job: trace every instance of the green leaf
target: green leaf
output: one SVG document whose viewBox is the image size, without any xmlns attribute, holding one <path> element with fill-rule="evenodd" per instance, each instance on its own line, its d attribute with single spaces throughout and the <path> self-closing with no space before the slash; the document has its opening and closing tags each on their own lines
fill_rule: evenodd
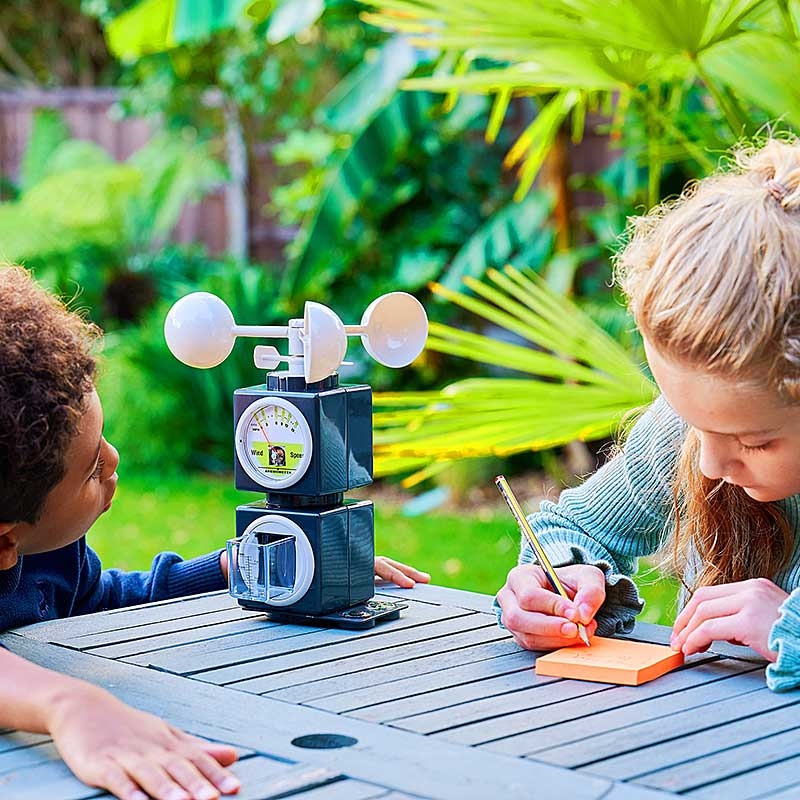
<svg viewBox="0 0 800 800">
<path fill-rule="evenodd" d="M 233 28 L 267 18 L 275 4 L 272 0 L 177 0 L 173 32 L 174 44 L 180 44 L 205 41 L 218 31 Z"/>
<path fill-rule="evenodd" d="M 78 139 L 70 139 L 61 143 L 51 154 L 44 165 L 42 177 L 79 169 L 79 170 L 106 167 L 115 163 L 109 154 L 99 145 L 91 141 Z"/>
<path fill-rule="evenodd" d="M 212 157 L 207 143 L 196 141 L 188 141 L 166 134 L 156 136 L 131 156 L 127 163 L 136 168 L 142 177 L 140 190 L 132 200 L 129 218 L 134 229 L 131 232 L 134 238 L 152 244 L 167 236 L 177 223 L 186 203 L 197 201 L 212 188 L 224 182 L 226 175 L 223 166 Z"/>
<path fill-rule="evenodd" d="M 418 52 L 402 37 L 393 37 L 382 46 L 369 54 L 362 64 L 349 72 L 324 99 L 316 113 L 318 121 L 339 132 L 357 133 L 363 129 L 394 96 L 400 83 L 418 64 Z"/>
<path fill-rule="evenodd" d="M 357 218 L 359 211 L 380 190 L 380 177 L 390 171 L 406 151 L 414 136 L 427 125 L 429 113 L 435 102 L 429 95 L 400 93 L 380 112 L 343 153 L 337 154 L 335 164 L 328 172 L 315 212 L 305 228 L 300 253 L 285 269 L 282 290 L 286 297 L 303 297 L 312 290 L 319 294 L 336 278 L 346 260 L 341 254 L 344 248 L 350 248 L 358 233 Z"/>
<path fill-rule="evenodd" d="M 580 102 L 580 93 L 576 90 L 570 90 L 558 94 L 541 109 L 535 119 L 520 136 L 505 159 L 505 166 L 512 166 L 520 161 L 519 174 L 519 186 L 514 196 L 515 200 L 521 199 L 532 185 L 555 139 L 562 124 L 571 110 Z"/>
<path fill-rule="evenodd" d="M 143 176 L 137 169 L 124 165 L 113 164 L 107 167 L 71 170 L 48 176 L 27 192 L 19 202 L 19 206 L 33 216 L 51 220 L 56 227 L 68 228 L 87 242 L 106 244 L 117 244 L 122 238 L 126 208 L 131 198 L 138 190 Z"/>
<path fill-rule="evenodd" d="M 447 258 L 446 253 L 430 251 L 424 248 L 411 251 L 404 251 L 399 254 L 395 271 L 396 280 L 398 285 L 411 292 L 421 288 L 438 276 Z"/>
<path fill-rule="evenodd" d="M 80 243 L 80 237 L 73 232 L 36 213 L 32 213 L 18 203 L 0 203 L 0 262 L 21 263 L 32 257 L 68 250 Z"/>
<path fill-rule="evenodd" d="M 770 117 L 784 119 L 796 128 L 800 127 L 800 89 L 796 77 L 800 70 L 800 53 L 796 42 L 789 42 L 764 33 L 753 32 L 744 34 L 716 46 L 703 53 L 699 60 L 702 67 L 715 79 L 746 101 L 766 111 Z"/>
<path fill-rule="evenodd" d="M 173 25 L 176 12 L 176 0 L 143 0 L 112 20 L 105 28 L 105 36 L 110 52 L 122 60 L 133 60 L 146 53 L 161 52 L 177 44 L 173 35 Z"/>
<path fill-rule="evenodd" d="M 32 126 L 27 146 L 20 165 L 19 189 L 24 191 L 34 185 L 46 174 L 49 160 L 56 149 L 69 138 L 69 131 L 60 112 L 50 109 L 37 109 L 32 116 Z"/>
<path fill-rule="evenodd" d="M 532 193 L 519 202 L 512 203 L 493 214 L 483 226 L 471 236 L 458 252 L 440 281 L 443 286 L 453 290 L 459 289 L 464 277 L 481 278 L 489 267 L 500 267 L 512 261 L 520 266 L 538 267 L 551 250 L 554 237 L 552 229 L 547 222 L 552 209 L 552 197 L 542 193 Z"/>
<path fill-rule="evenodd" d="M 325 0 L 282 0 L 272 13 L 267 31 L 267 40 L 272 44 L 277 44 L 302 31 L 314 24 L 325 11 Z"/>
<path fill-rule="evenodd" d="M 475 298 L 435 286 L 435 291 L 484 319 L 528 341 L 533 348 L 431 322 L 427 348 L 522 372 L 536 378 L 480 378 L 456 382 L 439 391 L 375 395 L 374 436 L 377 476 L 414 469 L 411 483 L 452 461 L 550 448 L 576 439 L 587 440 L 614 434 L 626 412 L 651 402 L 656 389 L 622 348 L 566 298 L 555 293 L 537 276 L 508 267 L 501 273 L 491 270 L 488 276 L 496 286 L 470 280 L 469 287 L 481 297 Z"/>
<path fill-rule="evenodd" d="M 238 26 L 246 22 L 258 21 L 267 17 L 275 4 L 272 0 L 143 0 L 116 17 L 105 27 L 105 34 L 109 49 L 114 55 L 123 60 L 132 60 L 148 53 L 162 52 L 184 43 L 198 43 L 208 40 L 217 31 Z"/>
</svg>

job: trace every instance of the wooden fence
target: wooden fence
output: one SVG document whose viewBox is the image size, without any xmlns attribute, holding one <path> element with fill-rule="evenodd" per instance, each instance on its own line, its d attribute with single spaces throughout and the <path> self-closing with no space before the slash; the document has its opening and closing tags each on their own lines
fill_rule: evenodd
<svg viewBox="0 0 800 800">
<path fill-rule="evenodd" d="M 96 142 L 118 160 L 124 160 L 145 143 L 151 135 L 150 125 L 145 119 L 120 116 L 112 112 L 120 97 L 119 90 L 111 88 L 62 88 L 46 91 L 0 92 L 0 175 L 16 180 L 28 140 L 34 111 L 40 108 L 52 108 L 60 110 L 74 136 Z M 265 209 L 276 181 L 276 173 L 269 142 L 255 142 L 250 148 L 247 180 L 240 206 L 246 205 L 247 223 L 247 251 L 253 260 L 280 263 L 284 247 L 295 232 L 265 215 Z M 226 252 L 229 234 L 227 209 L 231 207 L 223 186 L 206 196 L 200 203 L 186 207 L 171 238 L 183 243 L 202 242 L 214 255 Z M 607 137 L 593 133 L 593 126 L 587 126 L 586 136 L 579 145 L 568 145 L 564 151 L 568 162 L 551 164 L 556 173 L 550 177 L 564 185 L 570 171 L 595 172 L 613 157 Z M 601 197 L 580 191 L 570 200 L 578 207 L 597 205 Z M 572 207 L 565 207 L 557 214 L 562 230 L 572 211 Z M 523 123 L 521 118 L 516 125 L 521 131 Z"/>
<path fill-rule="evenodd" d="M 124 160 L 146 143 L 151 134 L 151 127 L 145 119 L 115 115 L 112 111 L 120 98 L 120 91 L 109 88 L 64 88 L 50 91 L 0 92 L 0 175 L 16 180 L 29 137 L 33 114 L 37 109 L 50 108 L 60 110 L 73 136 L 97 142 L 117 160 Z M 263 210 L 274 182 L 274 168 L 270 155 L 270 148 L 262 145 L 256 148 L 255 163 L 250 165 L 252 179 L 247 185 L 249 225 L 249 253 L 254 260 L 281 261 L 283 248 L 292 231 L 265 218 Z M 201 242 L 215 255 L 225 253 L 228 239 L 225 187 L 220 187 L 206 196 L 200 203 L 186 207 L 172 236 L 173 240 L 184 243 Z"/>
</svg>

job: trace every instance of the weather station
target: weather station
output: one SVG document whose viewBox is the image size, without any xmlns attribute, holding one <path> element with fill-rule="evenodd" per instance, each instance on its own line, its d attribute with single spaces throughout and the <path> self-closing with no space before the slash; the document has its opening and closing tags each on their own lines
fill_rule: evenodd
<svg viewBox="0 0 800 800">
<path fill-rule="evenodd" d="M 288 339 L 288 354 L 284 357 L 274 346 L 258 345 L 254 347 L 254 366 L 267 371 L 265 383 L 234 390 L 234 480 L 236 488 L 263 494 L 263 498 L 236 508 L 235 538 L 227 540 L 230 594 L 245 608 L 264 612 L 271 620 L 363 629 L 381 620 L 397 618 L 404 604 L 374 599 L 374 508 L 371 501 L 345 499 L 345 492 L 372 484 L 372 391 L 367 384 L 340 384 L 338 370 L 344 362 L 349 336 L 359 336 L 367 353 L 381 364 L 394 368 L 407 366 L 423 351 L 429 325 L 424 308 L 412 295 L 396 291 L 377 298 L 365 309 L 359 325 L 345 325 L 328 306 L 306 300 L 303 317 L 289 320 L 286 326 L 239 326 L 225 302 L 213 294 L 198 291 L 179 299 L 165 319 L 165 337 L 171 353 L 188 366 L 205 369 L 221 364 L 231 352 L 237 337 Z"/>
</svg>

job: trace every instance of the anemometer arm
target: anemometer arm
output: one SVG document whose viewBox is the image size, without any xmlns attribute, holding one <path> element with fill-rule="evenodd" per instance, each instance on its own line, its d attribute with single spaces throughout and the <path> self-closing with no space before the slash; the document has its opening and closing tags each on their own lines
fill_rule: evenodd
<svg viewBox="0 0 800 800">
<path fill-rule="evenodd" d="M 394 368 L 409 365 L 421 352 L 427 339 L 428 323 L 425 310 L 416 298 L 404 292 L 393 292 L 377 298 L 366 309 L 359 325 L 345 326 L 334 311 L 319 303 L 306 300 L 303 319 L 290 319 L 288 326 L 249 326 L 236 324 L 232 313 L 222 299 L 205 292 L 196 292 L 179 299 L 170 310 L 165 321 L 165 337 L 170 350 L 182 362 L 197 368 L 211 368 L 223 362 L 231 352 L 237 336 L 256 338 L 289 338 L 289 356 L 280 356 L 274 348 L 256 348 L 256 366 L 279 361 L 288 361 L 291 374 L 303 375 L 307 383 L 316 383 L 334 373 L 342 363 L 346 352 L 348 336 L 360 336 L 365 349 L 379 363 Z"/>
</svg>

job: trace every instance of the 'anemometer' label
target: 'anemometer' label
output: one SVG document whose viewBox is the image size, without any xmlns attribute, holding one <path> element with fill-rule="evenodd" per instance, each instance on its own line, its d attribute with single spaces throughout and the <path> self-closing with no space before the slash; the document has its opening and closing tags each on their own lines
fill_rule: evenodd
<svg viewBox="0 0 800 800">
<path fill-rule="evenodd" d="M 273 442 L 271 444 L 251 442 L 250 449 L 250 455 L 252 460 L 259 465 L 264 472 L 275 475 L 283 475 L 291 473 L 296 470 L 304 454 L 304 447 L 301 443 Z"/>
</svg>

